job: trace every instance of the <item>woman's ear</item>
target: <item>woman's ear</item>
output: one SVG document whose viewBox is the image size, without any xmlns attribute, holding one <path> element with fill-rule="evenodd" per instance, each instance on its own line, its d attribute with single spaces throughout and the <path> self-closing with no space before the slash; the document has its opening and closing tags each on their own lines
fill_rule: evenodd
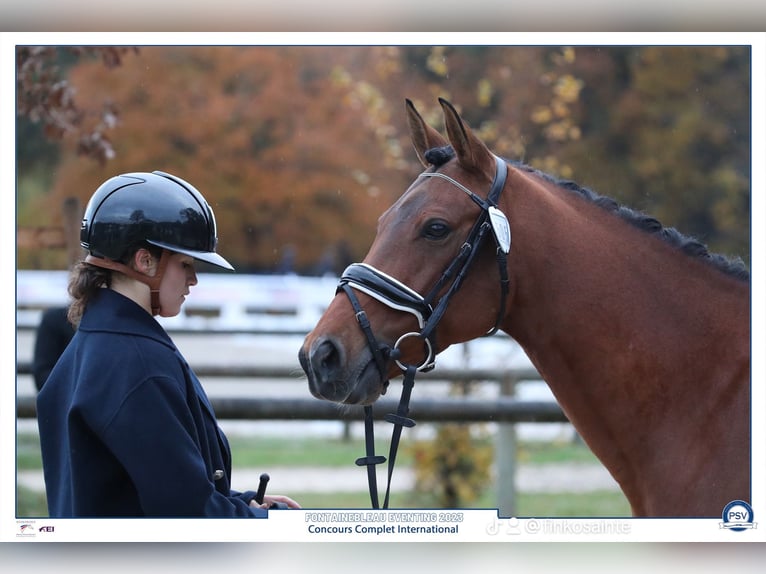
<svg viewBox="0 0 766 574">
<path fill-rule="evenodd" d="M 133 258 L 133 262 L 136 270 L 145 275 L 152 276 L 156 273 L 157 267 L 157 259 L 145 248 L 138 249 Z"/>
</svg>

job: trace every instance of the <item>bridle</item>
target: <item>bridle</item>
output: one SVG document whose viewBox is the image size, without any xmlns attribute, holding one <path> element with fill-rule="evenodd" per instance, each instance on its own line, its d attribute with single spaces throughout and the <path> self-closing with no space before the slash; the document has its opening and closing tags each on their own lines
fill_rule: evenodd
<svg viewBox="0 0 766 574">
<path fill-rule="evenodd" d="M 349 265 L 341 276 L 336 292 L 345 291 L 354 310 L 357 321 L 364 333 L 385 387 L 389 384 L 386 376 L 388 360 L 393 359 L 404 372 L 402 395 L 396 413 L 386 414 L 385 419 L 394 425 L 388 460 L 388 479 L 383 508 L 388 508 L 391 478 L 402 427 L 415 427 L 415 421 L 407 417 L 411 393 L 417 371 L 429 371 L 435 366 L 436 328 L 445 313 L 450 300 L 459 289 L 487 234 L 492 231 L 496 246 L 496 256 L 500 278 L 500 303 L 494 326 L 484 336 L 495 334 L 504 315 L 509 286 L 507 259 L 511 243 L 510 227 L 506 216 L 496 207 L 507 178 L 507 163 L 495 155 L 496 171 L 486 201 L 454 179 L 439 172 L 422 172 L 419 177 L 432 177 L 446 180 L 468 195 L 471 200 L 481 208 L 481 212 L 458 253 L 425 297 L 400 281 L 368 264 L 356 263 Z M 393 309 L 413 314 L 417 320 L 420 331 L 408 332 L 399 337 L 392 348 L 378 342 L 373 333 L 367 316 L 355 294 L 355 290 L 363 292 Z M 369 490 L 373 509 L 379 508 L 377 483 L 375 465 L 386 462 L 385 456 L 375 456 L 372 405 L 364 406 L 366 455 L 356 460 L 357 466 L 367 466 Z M 420 337 L 425 345 L 425 358 L 419 366 L 400 363 L 400 346 L 404 339 Z"/>
</svg>

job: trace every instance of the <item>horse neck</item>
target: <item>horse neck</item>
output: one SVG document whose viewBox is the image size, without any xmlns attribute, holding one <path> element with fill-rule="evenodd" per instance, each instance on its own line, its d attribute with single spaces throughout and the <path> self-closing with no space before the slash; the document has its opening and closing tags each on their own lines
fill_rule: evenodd
<svg viewBox="0 0 766 574">
<path fill-rule="evenodd" d="M 749 378 L 749 288 L 638 229 L 571 192 L 514 170 L 506 212 L 510 214 L 513 242 L 510 264 L 515 292 L 504 329 L 523 347 L 580 434 L 621 485 L 638 515 L 653 503 L 642 498 L 647 483 L 663 477 L 663 462 L 657 458 L 658 449 L 672 458 L 672 450 L 688 448 L 683 439 L 709 423 L 711 411 L 740 408 L 747 402 L 735 379 L 741 379 L 745 368 Z M 730 368 L 726 355 L 737 359 Z"/>
</svg>

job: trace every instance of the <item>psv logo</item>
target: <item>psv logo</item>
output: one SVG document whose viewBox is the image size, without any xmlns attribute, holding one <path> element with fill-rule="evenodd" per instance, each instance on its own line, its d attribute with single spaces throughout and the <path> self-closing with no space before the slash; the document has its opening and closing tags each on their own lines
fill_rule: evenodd
<svg viewBox="0 0 766 574">
<path fill-rule="evenodd" d="M 755 524 L 753 521 L 753 511 L 749 504 L 740 500 L 735 500 L 726 505 L 723 511 L 722 516 L 723 521 L 719 527 L 735 531 L 742 531 L 748 529 L 755 528 Z"/>
</svg>

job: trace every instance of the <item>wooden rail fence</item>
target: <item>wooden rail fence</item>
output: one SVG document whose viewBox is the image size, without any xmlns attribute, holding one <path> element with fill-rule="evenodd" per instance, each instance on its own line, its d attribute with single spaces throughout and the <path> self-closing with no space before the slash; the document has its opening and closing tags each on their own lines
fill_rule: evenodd
<svg viewBox="0 0 766 574">
<path fill-rule="evenodd" d="M 558 403 L 551 401 L 524 401 L 511 397 L 501 397 L 494 399 L 439 399 L 427 398 L 413 401 L 410 410 L 412 418 L 422 421 L 435 422 L 489 422 L 510 423 L 533 422 L 568 422 Z M 210 397 L 211 402 L 218 417 L 222 419 L 265 420 L 336 420 L 353 421 L 362 419 L 362 407 L 345 406 L 341 408 L 335 404 L 309 397 L 305 399 L 283 398 Z M 497 370 L 485 369 L 443 369 L 419 374 L 418 381 L 491 381 L 503 383 L 522 380 L 536 380 L 540 377 L 534 369 Z M 295 379 L 302 375 L 295 368 L 271 366 L 266 367 L 201 365 L 193 368 L 199 378 L 218 377 L 264 380 L 273 379 Z M 35 418 L 35 396 L 17 396 L 17 417 L 22 418 Z M 380 399 L 376 404 L 376 417 L 383 418 L 384 414 L 396 411 L 397 399 Z M 31 374 L 31 363 L 19 362 L 16 370 L 18 375 Z"/>
<path fill-rule="evenodd" d="M 419 373 L 417 384 L 433 382 L 488 382 L 500 385 L 500 396 L 492 399 L 472 398 L 415 398 L 410 407 L 410 416 L 418 422 L 449 423 L 496 422 L 495 451 L 497 475 L 497 507 L 503 515 L 512 516 L 516 514 L 516 423 L 564 423 L 569 421 L 558 404 L 552 400 L 537 401 L 521 400 L 514 396 L 514 385 L 520 381 L 538 381 L 542 378 L 534 368 L 499 369 L 465 368 L 442 368 L 426 373 Z M 227 396 L 213 396 L 209 398 L 219 419 L 256 421 L 261 420 L 305 421 L 332 420 L 350 422 L 363 420 L 363 408 L 358 406 L 342 406 L 313 398 L 290 398 Z M 299 380 L 304 376 L 300 369 L 290 366 L 193 365 L 194 370 L 199 378 L 223 378 L 260 381 L 277 380 Z M 21 394 L 16 396 L 16 413 L 18 418 L 31 419 L 36 418 L 35 395 Z M 374 412 L 375 420 L 382 420 L 386 413 L 396 412 L 398 401 L 395 397 L 376 401 Z M 31 361 L 18 361 L 16 367 L 17 375 L 32 375 Z M 205 330 L 175 327 L 174 332 L 205 334 Z M 18 324 L 18 330 L 30 329 L 31 325 Z M 278 333 L 287 334 L 283 326 Z"/>
</svg>

